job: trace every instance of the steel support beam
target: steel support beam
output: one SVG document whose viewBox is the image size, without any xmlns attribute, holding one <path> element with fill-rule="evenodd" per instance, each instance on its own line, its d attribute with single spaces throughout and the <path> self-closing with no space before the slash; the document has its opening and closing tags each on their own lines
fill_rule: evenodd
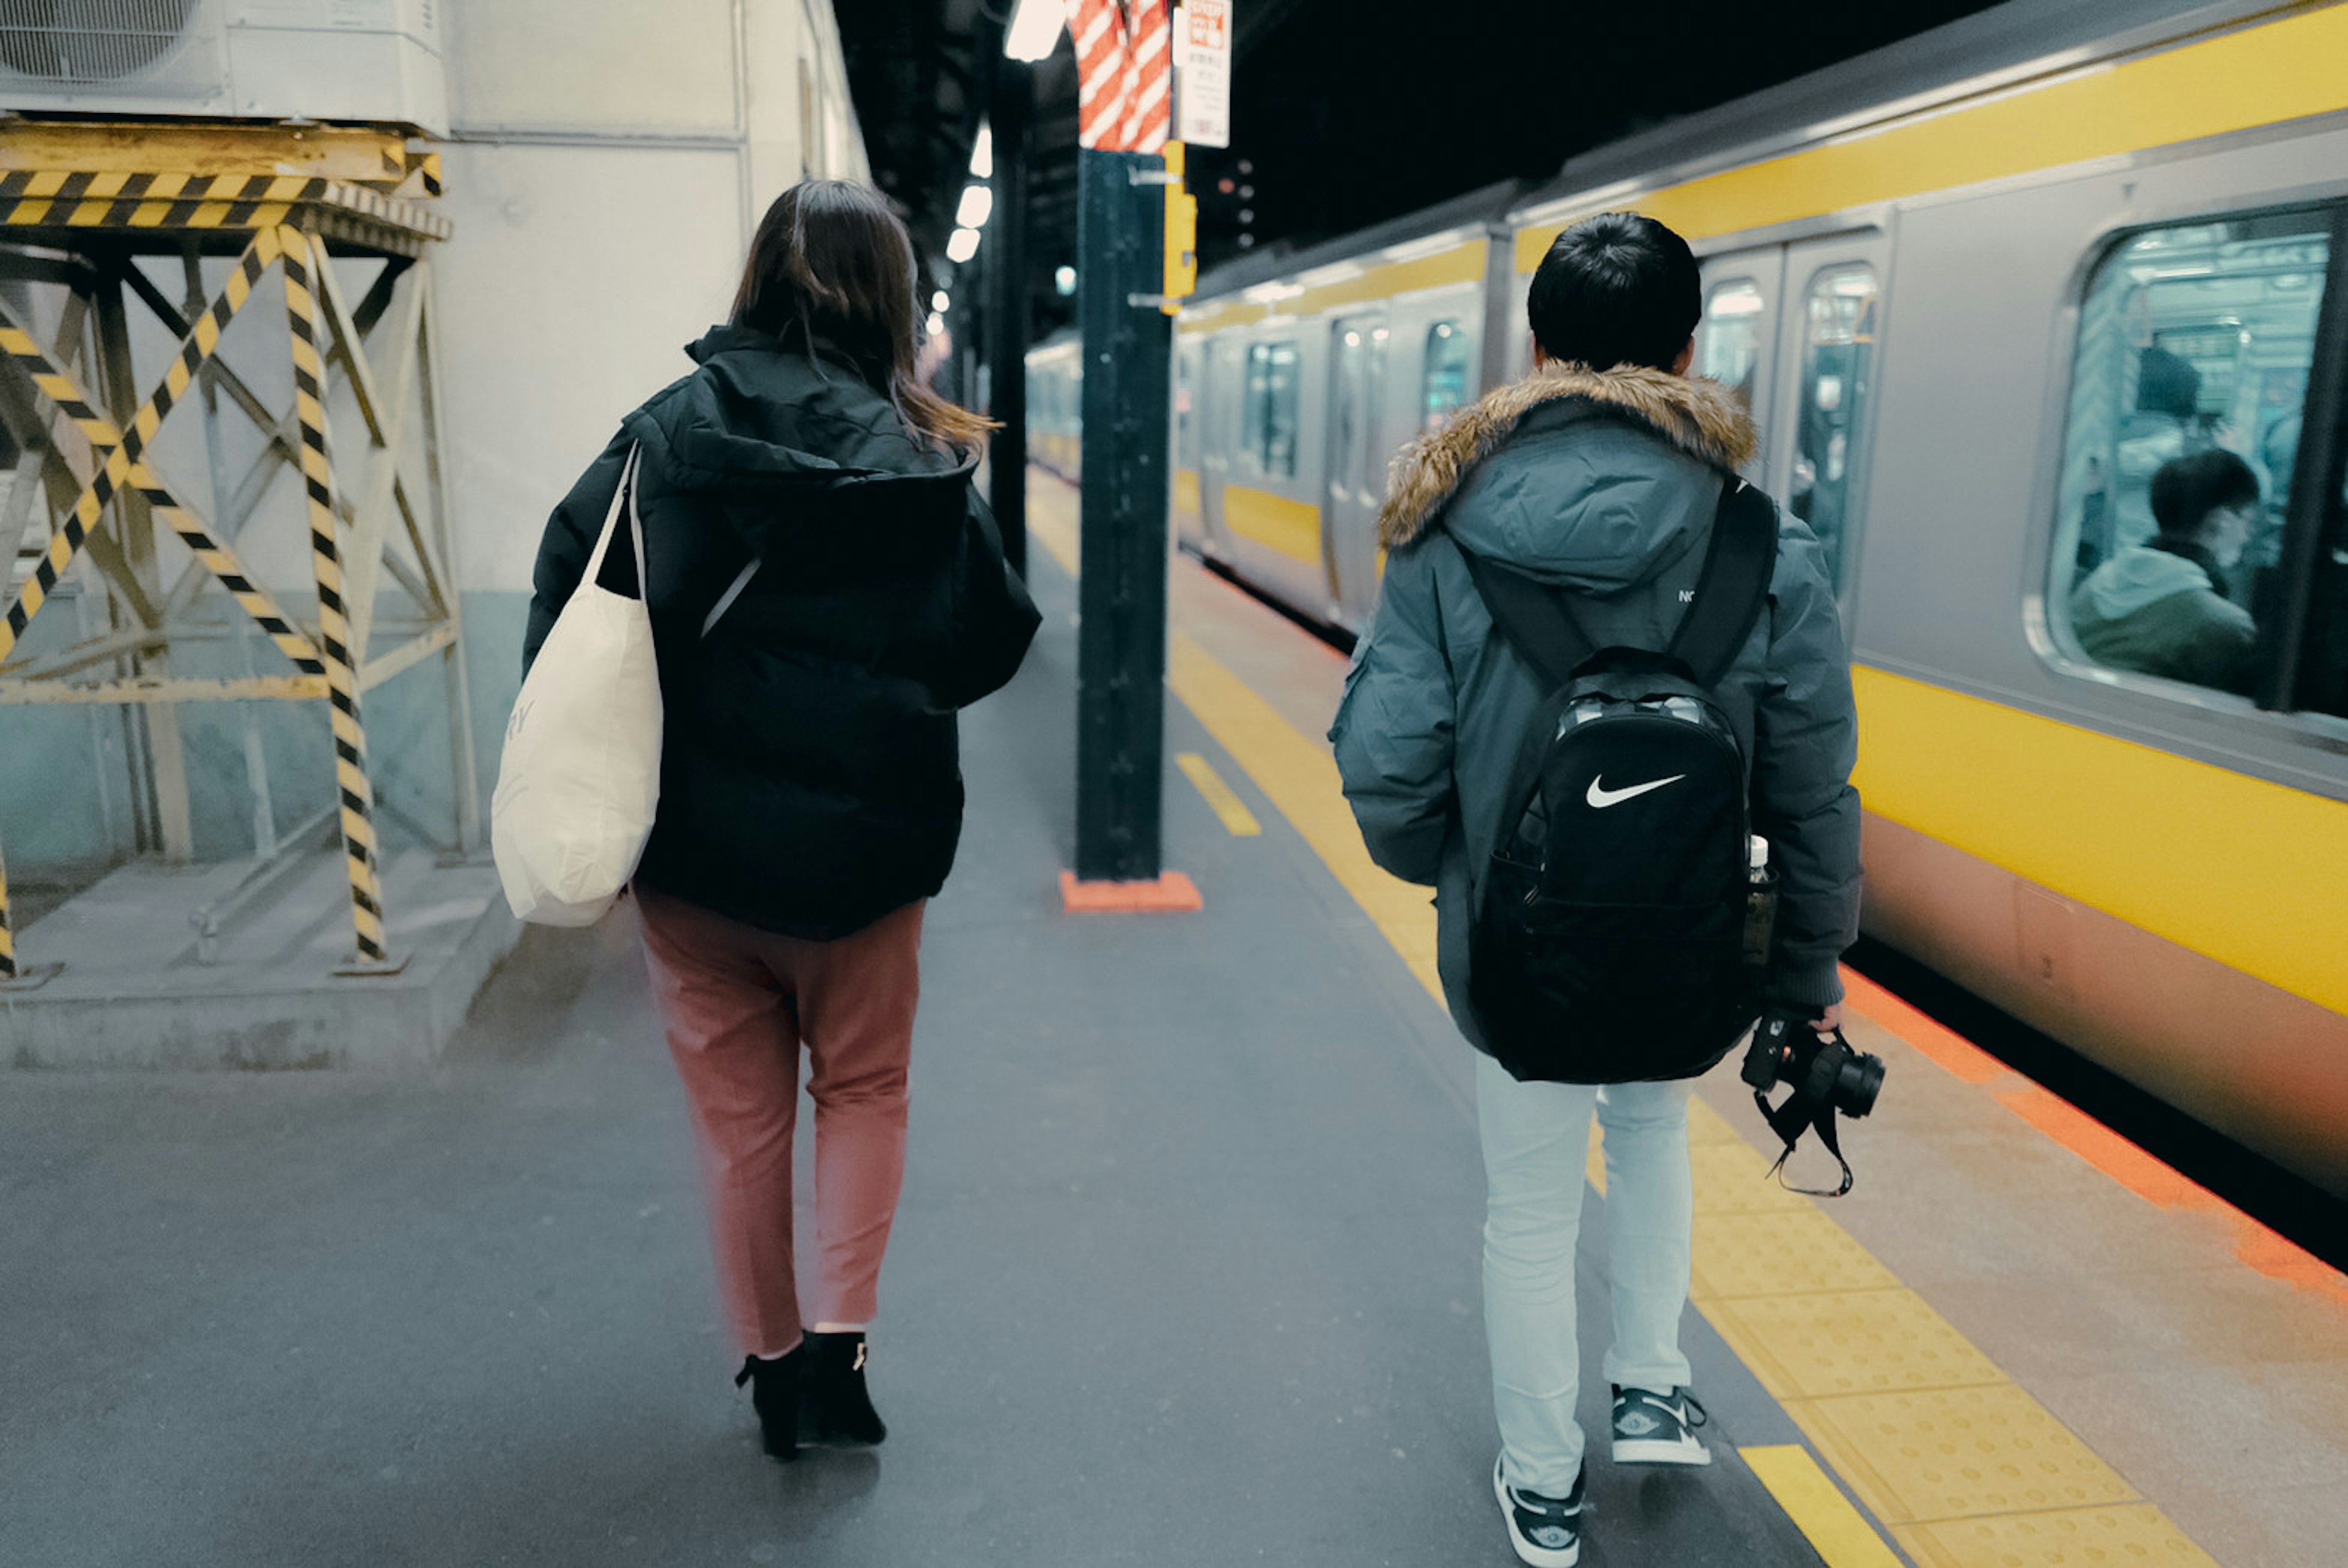
<svg viewBox="0 0 2348 1568">
<path fill-rule="evenodd" d="M 1171 320 L 1161 312 L 1163 194 L 1161 158 L 1086 149 L 1080 155 L 1079 270 L 1083 350 L 1077 823 L 1076 875 L 1080 881 L 1141 881 L 1159 876 L 1168 574 L 1167 553 Z"/>
<path fill-rule="evenodd" d="M 991 415 L 1000 423 L 992 438 L 990 473 L 991 503 L 1010 563 L 1024 574 L 1026 569 L 1026 431 L 1025 364 L 1029 325 L 1025 236 L 1028 201 L 1028 128 L 1034 97 L 1032 68 L 1024 62 L 1004 59 L 997 63 L 991 105 L 994 189 L 991 254 L 984 261 L 991 287 L 987 313 Z"/>
</svg>

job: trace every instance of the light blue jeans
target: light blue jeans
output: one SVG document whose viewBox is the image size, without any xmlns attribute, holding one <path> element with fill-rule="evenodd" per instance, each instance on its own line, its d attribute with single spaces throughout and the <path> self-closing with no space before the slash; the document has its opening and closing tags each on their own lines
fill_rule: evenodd
<svg viewBox="0 0 2348 1568">
<path fill-rule="evenodd" d="M 1689 1286 L 1692 1184 L 1686 1132 L 1686 1082 L 1593 1086 L 1518 1081 L 1492 1059 L 1478 1053 L 1476 1069 L 1481 1140 L 1488 1183 L 1484 1266 L 1486 1319 L 1504 1471 L 1511 1485 L 1553 1497 L 1570 1493 L 1582 1460 L 1585 1438 L 1576 1418 L 1580 1368 L 1575 1288 L 1575 1263 L 1592 1113 L 1603 1127 L 1612 1307 L 1612 1344 L 1602 1363 L 1609 1382 L 1665 1392 L 1690 1382 L 1690 1365 L 1679 1348 L 1678 1329 Z"/>
</svg>

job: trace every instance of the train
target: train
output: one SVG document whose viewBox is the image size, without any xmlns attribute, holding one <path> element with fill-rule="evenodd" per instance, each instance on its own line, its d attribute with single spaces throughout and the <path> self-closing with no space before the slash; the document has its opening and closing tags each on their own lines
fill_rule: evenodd
<svg viewBox="0 0 2348 1568">
<path fill-rule="evenodd" d="M 2099 0 L 2021 0 L 1574 159 L 1548 184 L 1491 188 L 1344 240 L 1212 270 L 1175 323 L 1169 512 L 1176 544 L 1341 638 L 1368 628 L 1383 565 L 1375 527 L 1393 454 L 1469 400 L 1528 371 L 1528 280 L 1562 227 L 1602 210 L 1643 211 L 1686 235 L 1701 261 L 1704 303 L 1692 370 L 1734 387 L 1764 435 L 1746 476 L 1820 536 L 1833 562 L 1860 711 L 1867 933 L 2324 1191 L 2348 1195 L 2348 4 L 2115 5 Z M 2261 493 L 2241 561 L 2211 576 L 2256 621 L 2255 669 L 2240 691 L 2189 684 L 2089 656 L 2073 607 L 2096 567 L 2148 533 L 2147 487 L 2161 460 L 2208 448 L 2240 454 Z M 1075 478 L 1081 456 L 1076 344 L 1045 342 L 1028 356 L 1031 459 Z"/>
</svg>

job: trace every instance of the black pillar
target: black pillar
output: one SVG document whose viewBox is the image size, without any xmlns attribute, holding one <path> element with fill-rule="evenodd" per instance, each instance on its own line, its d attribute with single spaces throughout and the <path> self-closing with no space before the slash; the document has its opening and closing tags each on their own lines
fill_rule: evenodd
<svg viewBox="0 0 2348 1568">
<path fill-rule="evenodd" d="M 1028 128 L 1033 104 L 1032 68 L 1026 63 L 998 57 L 990 107 L 993 143 L 994 201 L 985 265 L 988 283 L 987 333 L 991 414 L 1000 424 L 990 446 L 990 500 L 1010 563 L 1024 574 L 1026 564 L 1025 409 L 1025 355 L 1028 343 L 1029 315 L 1025 239 L 1028 209 Z"/>
<path fill-rule="evenodd" d="M 1080 151 L 1079 269 L 1083 358 L 1076 875 L 1082 880 L 1150 880 L 1161 872 L 1160 825 L 1167 606 L 1167 515 L 1171 322 L 1156 305 L 1162 284 L 1163 160 L 1156 155 Z"/>
</svg>

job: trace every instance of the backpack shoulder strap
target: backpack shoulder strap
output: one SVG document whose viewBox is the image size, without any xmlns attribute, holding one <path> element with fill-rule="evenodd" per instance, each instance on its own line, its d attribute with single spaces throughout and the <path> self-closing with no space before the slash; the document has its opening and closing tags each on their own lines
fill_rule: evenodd
<svg viewBox="0 0 2348 1568">
<path fill-rule="evenodd" d="M 1581 630 L 1560 590 L 1467 549 L 1453 540 L 1467 563 L 1476 587 L 1492 618 L 1509 642 L 1551 687 L 1562 686 L 1595 650 Z"/>
<path fill-rule="evenodd" d="M 1694 597 L 1666 651 L 1691 670 L 1698 684 L 1709 689 L 1720 682 L 1748 639 L 1764 609 L 1776 554 L 1777 519 L 1775 506 L 1764 493 L 1731 475 L 1725 481 Z"/>
</svg>

